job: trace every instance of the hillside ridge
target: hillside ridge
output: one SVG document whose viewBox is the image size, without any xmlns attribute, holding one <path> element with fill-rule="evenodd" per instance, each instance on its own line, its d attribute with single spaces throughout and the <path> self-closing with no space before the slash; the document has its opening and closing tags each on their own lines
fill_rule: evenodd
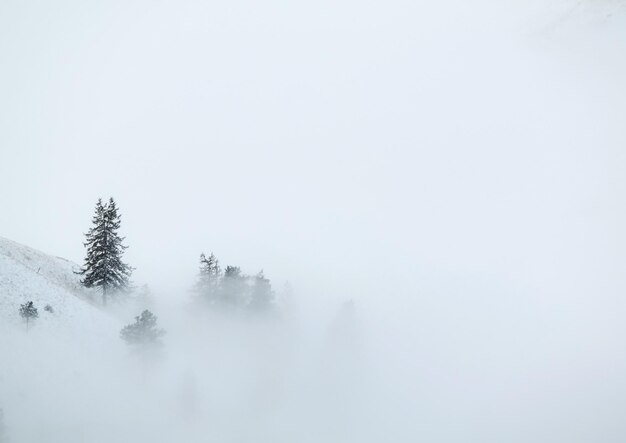
<svg viewBox="0 0 626 443">
<path fill-rule="evenodd" d="M 97 306 L 98 295 L 97 290 L 84 288 L 80 283 L 80 277 L 75 271 L 80 267 L 69 260 L 51 255 L 0 236 L 0 323 L 17 325 L 21 322 L 18 311 L 21 304 L 32 300 L 39 311 L 39 318 L 36 322 L 37 327 L 75 330 L 98 331 L 103 327 L 107 330 L 118 322 Z M 54 312 L 43 311 L 47 304 L 51 306 Z"/>
</svg>

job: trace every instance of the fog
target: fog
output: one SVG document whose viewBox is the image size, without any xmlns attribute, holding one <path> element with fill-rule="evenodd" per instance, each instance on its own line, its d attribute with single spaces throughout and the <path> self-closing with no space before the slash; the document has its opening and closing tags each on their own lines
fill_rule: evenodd
<svg viewBox="0 0 626 443">
<path fill-rule="evenodd" d="M 625 197 L 626 7 L 622 1 L 403 2 L 248 2 L 148 1 L 104 2 L 2 0 L 0 14 L 0 236 L 81 264 L 85 253 L 83 243 L 97 198 L 114 196 L 123 215 L 122 228 L 135 285 L 149 284 L 155 296 L 150 307 L 166 330 L 161 351 L 150 356 L 136 353 L 119 339 L 119 330 L 143 309 L 133 302 L 101 308 L 96 297 L 79 295 L 107 318 L 110 326 L 55 329 L 40 318 L 27 333 L 19 321 L 0 316 L 0 406 L 10 442 L 208 441 L 223 442 L 529 442 L 622 442 L 626 437 L 625 354 Z M 235 265 L 251 276 L 263 268 L 282 304 L 271 316 L 198 310 L 191 290 L 197 279 L 199 254 L 213 251 L 224 265 Z M 25 302 L 0 293 L 1 307 Z M 286 282 L 294 289 L 288 300 L 281 296 Z M 0 284 L 13 279 L 0 266 Z"/>
</svg>

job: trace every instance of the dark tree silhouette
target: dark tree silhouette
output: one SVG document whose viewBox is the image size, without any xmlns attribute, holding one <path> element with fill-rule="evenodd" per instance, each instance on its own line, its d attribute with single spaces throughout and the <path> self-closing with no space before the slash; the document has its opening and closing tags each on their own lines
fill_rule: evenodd
<svg viewBox="0 0 626 443">
<path fill-rule="evenodd" d="M 103 304 L 106 305 L 109 293 L 127 290 L 130 286 L 129 278 L 133 269 L 122 261 L 122 256 L 127 246 L 123 245 L 124 238 L 119 236 L 118 232 L 121 222 L 121 218 L 114 200 L 111 197 L 107 204 L 103 204 L 101 198 L 97 201 L 94 216 L 92 220 L 93 226 L 86 235 L 86 240 L 84 244 L 87 249 L 87 254 L 84 265 L 79 273 L 84 276 L 81 282 L 85 287 L 98 287 L 102 289 Z"/>
<path fill-rule="evenodd" d="M 121 330 L 120 335 L 121 337 L 127 344 L 144 347 L 157 347 L 162 346 L 161 337 L 166 333 L 164 329 L 157 328 L 157 318 L 153 313 L 148 310 L 144 310 L 140 316 L 135 317 L 135 322 L 126 326 Z"/>
<path fill-rule="evenodd" d="M 200 263 L 199 278 L 195 288 L 195 290 L 201 298 L 210 304 L 214 304 L 218 301 L 219 287 L 219 283 L 221 275 L 221 270 L 218 260 L 212 252 L 208 258 L 207 258 L 203 252 L 200 256 Z"/>
<path fill-rule="evenodd" d="M 24 304 L 20 305 L 19 312 L 21 317 L 25 320 L 27 329 L 28 331 L 30 322 L 35 320 L 39 316 L 37 308 L 34 305 L 32 301 L 29 301 Z"/>
</svg>

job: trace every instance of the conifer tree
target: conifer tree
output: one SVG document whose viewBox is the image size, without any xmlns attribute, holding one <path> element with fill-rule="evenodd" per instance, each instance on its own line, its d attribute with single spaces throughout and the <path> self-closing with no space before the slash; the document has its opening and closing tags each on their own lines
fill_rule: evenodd
<svg viewBox="0 0 626 443">
<path fill-rule="evenodd" d="M 197 294 L 210 304 L 213 304 L 217 302 L 219 286 L 219 281 L 221 274 L 221 269 L 219 265 L 219 261 L 213 253 L 207 258 L 203 252 L 200 256 L 200 266 L 199 279 L 196 285 L 196 290 Z"/>
<path fill-rule="evenodd" d="M 246 283 L 247 277 L 241 273 L 241 269 L 238 267 L 229 265 L 226 268 L 220 283 L 220 287 L 219 294 L 220 302 L 223 307 L 237 307 L 245 304 L 246 294 L 248 287 Z"/>
<path fill-rule="evenodd" d="M 128 290 L 130 286 L 129 277 L 134 269 L 122 261 L 122 254 L 127 248 L 123 243 L 125 237 L 120 237 L 118 233 L 121 223 L 121 218 L 114 200 L 110 198 L 108 204 L 103 204 L 100 198 L 96 204 L 95 214 L 92 220 L 93 226 L 86 235 L 86 240 L 84 244 L 87 250 L 84 266 L 79 273 L 84 276 L 81 282 L 85 287 L 98 287 L 102 290 L 103 304 L 106 305 L 108 295 L 113 292 Z"/>
<path fill-rule="evenodd" d="M 34 321 L 39 316 L 37 308 L 34 305 L 32 301 L 28 301 L 20 306 L 19 312 L 21 317 L 25 320 L 27 329 L 28 331 L 30 321 Z"/>
<path fill-rule="evenodd" d="M 259 310 L 267 310 L 272 307 L 274 300 L 274 294 L 271 285 L 270 280 L 265 277 L 262 269 L 254 278 L 254 282 L 251 291 L 250 307 Z"/>
<path fill-rule="evenodd" d="M 162 345 L 161 338 L 165 333 L 166 331 L 157 327 L 157 318 L 153 313 L 148 310 L 144 310 L 140 316 L 135 317 L 135 322 L 124 327 L 120 333 L 121 338 L 127 342 L 127 344 L 148 347 L 159 347 Z"/>
</svg>

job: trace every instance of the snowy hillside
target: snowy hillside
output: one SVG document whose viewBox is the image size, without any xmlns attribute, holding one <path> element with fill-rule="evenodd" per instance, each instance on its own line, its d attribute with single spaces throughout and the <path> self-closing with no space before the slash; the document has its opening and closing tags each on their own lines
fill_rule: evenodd
<svg viewBox="0 0 626 443">
<path fill-rule="evenodd" d="M 7 433 L 14 442 L 71 441 L 87 441 L 75 426 L 76 420 L 86 422 L 87 418 L 79 414 L 97 408 L 96 404 L 84 407 L 86 403 L 103 398 L 103 392 L 93 392 L 106 378 L 103 373 L 116 371 L 112 360 L 118 361 L 125 350 L 119 336 L 121 322 L 98 306 L 98 293 L 82 288 L 78 276 L 72 272 L 78 268 L 76 264 L 41 252 L 0 237 L 0 407 L 3 411 Z M 31 299 L 38 310 L 39 316 L 27 330 L 19 314 L 19 305 Z M 48 304 L 55 310 L 51 313 L 43 309 Z M 38 426 L 32 426 L 33 419 Z"/>
<path fill-rule="evenodd" d="M 53 331 L 59 333 L 80 331 L 79 335 L 102 334 L 108 335 L 119 330 L 119 323 L 90 302 L 98 295 L 80 286 L 79 277 L 73 272 L 79 268 L 76 264 L 58 257 L 54 257 L 20 244 L 0 237 L 0 324 L 7 326 L 16 326 L 22 324 L 18 313 L 19 305 L 32 299 L 39 312 L 39 317 L 35 323 L 35 329 Z M 44 310 L 45 305 L 50 305 L 55 312 L 48 312 Z"/>
</svg>

